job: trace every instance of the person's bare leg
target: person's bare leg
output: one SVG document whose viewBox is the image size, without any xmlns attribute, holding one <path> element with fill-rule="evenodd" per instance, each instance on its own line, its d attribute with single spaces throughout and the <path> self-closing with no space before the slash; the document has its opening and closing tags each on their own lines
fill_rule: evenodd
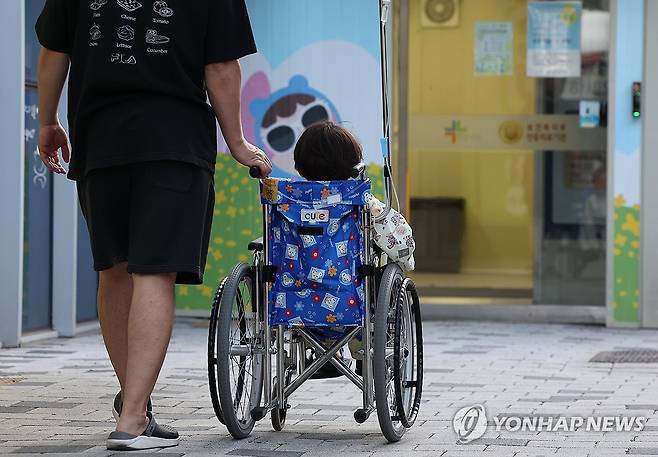
<svg viewBox="0 0 658 457">
<path fill-rule="evenodd" d="M 127 271 L 127 263 L 121 263 L 107 270 L 101 271 L 99 275 L 98 300 L 98 314 L 103 337 L 107 351 L 122 389 L 125 383 L 125 377 L 128 349 L 128 320 L 133 291 L 133 283 L 131 275 Z"/>
<path fill-rule="evenodd" d="M 175 272 L 165 274 L 133 274 L 133 294 L 128 325 L 128 355 L 126 369 L 126 377 L 123 393 L 123 408 L 116 430 L 136 435 L 141 434 L 147 426 L 146 409 L 148 399 L 152 392 L 163 364 L 170 338 L 174 320 L 175 302 L 174 292 Z"/>
</svg>

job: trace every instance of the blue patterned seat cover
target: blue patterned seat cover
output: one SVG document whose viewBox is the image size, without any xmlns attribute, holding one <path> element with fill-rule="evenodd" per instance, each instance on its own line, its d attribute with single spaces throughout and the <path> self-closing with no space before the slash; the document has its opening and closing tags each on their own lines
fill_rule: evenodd
<svg viewBox="0 0 658 457">
<path fill-rule="evenodd" d="M 370 181 L 341 181 L 319 182 L 266 179 L 261 183 L 261 202 L 268 206 L 269 224 L 270 261 L 277 268 L 276 279 L 269 292 L 269 315 L 270 325 L 284 324 L 290 326 L 316 327 L 341 331 L 341 327 L 362 325 L 364 313 L 364 288 L 358 272 L 363 260 L 363 238 L 360 227 L 362 210 L 371 192 Z"/>
</svg>

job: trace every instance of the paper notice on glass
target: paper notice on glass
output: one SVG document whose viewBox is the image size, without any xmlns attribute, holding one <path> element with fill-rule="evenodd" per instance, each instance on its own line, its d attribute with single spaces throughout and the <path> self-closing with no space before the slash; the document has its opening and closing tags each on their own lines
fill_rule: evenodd
<svg viewBox="0 0 658 457">
<path fill-rule="evenodd" d="M 531 77 L 579 77 L 581 73 L 581 33 L 582 1 L 531 1 L 528 5 L 528 35 L 527 74 Z"/>
<path fill-rule="evenodd" d="M 580 124 L 579 122 L 581 128 L 596 128 L 600 126 L 601 105 L 600 101 L 580 101 L 579 106 L 579 112 Z"/>
<path fill-rule="evenodd" d="M 474 58 L 475 66 L 475 76 L 481 76 L 513 75 L 513 26 L 511 22 L 476 22 L 475 33 L 475 54 Z"/>
</svg>

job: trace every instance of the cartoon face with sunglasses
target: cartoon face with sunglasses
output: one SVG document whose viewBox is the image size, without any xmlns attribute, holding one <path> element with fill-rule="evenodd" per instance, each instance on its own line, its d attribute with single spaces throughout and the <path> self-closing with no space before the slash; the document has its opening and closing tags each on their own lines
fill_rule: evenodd
<svg viewBox="0 0 658 457">
<path fill-rule="evenodd" d="M 288 87 L 275 92 L 267 99 L 255 99 L 250 106 L 250 110 L 256 121 L 256 142 L 258 146 L 267 152 L 276 168 L 275 175 L 296 176 L 293 152 L 298 139 L 306 128 L 318 122 L 330 120 L 336 122 L 340 122 L 340 118 L 334 106 L 326 96 L 309 87 L 307 79 L 298 75 L 291 79 Z"/>
</svg>

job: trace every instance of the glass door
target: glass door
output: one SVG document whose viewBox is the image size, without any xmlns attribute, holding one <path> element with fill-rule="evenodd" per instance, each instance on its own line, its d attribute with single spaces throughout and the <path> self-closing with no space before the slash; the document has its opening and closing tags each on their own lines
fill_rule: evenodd
<svg viewBox="0 0 658 457">
<path fill-rule="evenodd" d="M 537 109 L 542 115 L 577 119 L 580 131 L 594 132 L 590 141 L 578 141 L 558 150 L 537 151 L 536 210 L 534 297 L 536 303 L 559 304 L 601 305 L 605 303 L 607 192 L 607 122 L 609 26 L 609 0 L 589 0 L 584 2 L 582 12 L 581 77 L 559 78 L 542 78 L 537 80 L 538 95 Z M 593 113 L 588 119 L 587 109 L 592 109 Z"/>
<path fill-rule="evenodd" d="M 408 177 L 411 217 L 418 246 L 416 279 L 427 303 L 448 304 L 604 304 L 605 276 L 606 147 L 605 104 L 607 99 L 608 5 L 606 0 L 575 2 L 534 2 L 526 0 L 466 0 L 458 1 L 410 0 L 409 10 Z M 564 49 L 542 49 L 548 39 L 560 42 Z"/>
</svg>

